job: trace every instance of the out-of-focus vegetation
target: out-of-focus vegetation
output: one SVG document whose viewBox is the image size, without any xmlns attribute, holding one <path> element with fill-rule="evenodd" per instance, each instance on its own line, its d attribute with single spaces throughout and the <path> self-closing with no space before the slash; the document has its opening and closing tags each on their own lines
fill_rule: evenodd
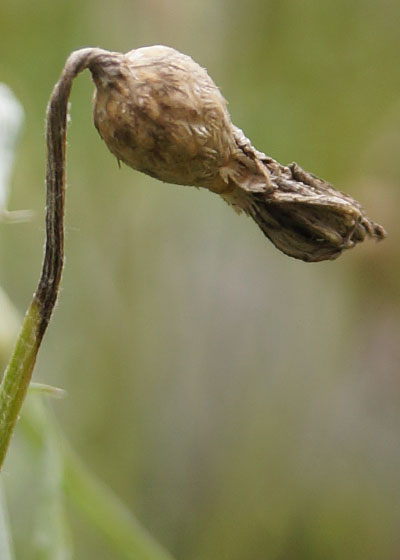
<svg viewBox="0 0 400 560">
<path fill-rule="evenodd" d="M 92 127 L 90 76 L 83 74 L 73 86 L 69 136 L 66 265 L 59 305 L 40 354 L 34 380 L 65 387 L 69 397 L 54 404 L 53 410 L 69 440 L 89 467 L 126 502 L 147 528 L 177 559 L 210 560 L 347 560 L 394 559 L 400 557 L 398 496 L 400 484 L 400 392 L 399 227 L 396 213 L 400 202 L 400 73 L 398 69 L 400 4 L 391 0 L 358 2 L 305 0 L 229 2 L 148 0 L 103 2 L 2 0 L 0 7 L 0 79 L 14 90 L 26 111 L 26 128 L 17 157 L 10 208 L 33 208 L 36 218 L 22 225 L 0 224 L 0 285 L 22 315 L 35 288 L 41 264 L 44 233 L 44 116 L 47 99 L 69 52 L 87 45 L 122 51 L 156 43 L 170 45 L 190 55 L 207 68 L 229 101 L 232 117 L 260 149 L 284 163 L 294 160 L 360 199 L 373 219 L 385 225 L 390 237 L 381 244 L 367 243 L 332 263 L 309 265 L 287 258 L 270 245 L 251 221 L 238 217 L 215 196 L 194 189 L 165 185 L 126 168 L 120 170 Z M 13 441 L 3 476 L 18 559 L 31 558 L 32 540 L 40 516 L 38 480 L 42 465 L 20 429 Z M 113 558 L 98 533 L 72 509 L 69 516 L 76 558 Z M 6 320 L 1 302 L 0 333 Z M 5 336 L 16 329 L 12 318 Z"/>
</svg>

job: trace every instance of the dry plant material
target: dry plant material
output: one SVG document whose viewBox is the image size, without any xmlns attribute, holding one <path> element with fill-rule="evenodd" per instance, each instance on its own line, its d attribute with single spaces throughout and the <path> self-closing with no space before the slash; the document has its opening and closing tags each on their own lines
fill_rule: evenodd
<svg viewBox="0 0 400 560">
<path fill-rule="evenodd" d="M 156 46 L 134 50 L 124 55 L 92 47 L 75 51 L 68 57 L 61 76 L 52 93 L 47 110 L 46 227 L 45 253 L 39 284 L 28 309 L 14 350 L 0 385 L 0 470 L 31 379 L 39 348 L 57 300 L 63 265 L 64 252 L 65 159 L 68 100 L 74 78 L 82 71 L 89 68 L 96 86 L 94 117 L 96 127 L 112 153 L 129 166 L 166 182 L 205 188 L 218 194 L 236 210 L 252 217 L 271 241 L 287 255 L 307 261 L 318 261 L 336 258 L 345 249 L 352 247 L 367 236 L 383 239 L 385 230 L 369 219 L 357 201 L 295 165 L 284 166 L 254 148 L 243 132 L 232 124 L 224 98 L 205 70 L 190 58 L 168 47 Z"/>
<path fill-rule="evenodd" d="M 285 166 L 255 149 L 240 129 L 232 124 L 225 99 L 206 71 L 189 57 L 169 47 L 154 46 L 137 49 L 124 54 L 94 49 L 88 65 L 96 85 L 94 115 L 95 125 L 111 152 L 121 161 L 133 168 L 165 182 L 205 188 L 218 194 L 236 210 L 251 216 L 276 247 L 288 255 L 306 261 L 318 261 L 334 259 L 367 236 L 382 239 L 385 235 L 384 229 L 369 219 L 358 202 L 348 195 L 338 191 L 330 184 L 305 171 L 295 163 Z"/>
</svg>

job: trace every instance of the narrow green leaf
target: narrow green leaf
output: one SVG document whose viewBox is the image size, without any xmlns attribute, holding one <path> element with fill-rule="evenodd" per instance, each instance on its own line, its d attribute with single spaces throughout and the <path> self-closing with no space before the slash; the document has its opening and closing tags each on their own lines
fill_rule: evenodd
<svg viewBox="0 0 400 560">
<path fill-rule="evenodd" d="M 29 393 L 39 393 L 57 399 L 64 398 L 67 396 L 67 392 L 64 389 L 50 385 L 36 382 L 31 382 L 29 386 Z"/>
<path fill-rule="evenodd" d="M 63 478 L 64 472 L 63 460 L 57 436 L 51 419 L 45 412 L 43 404 L 37 399 L 38 412 L 43 417 L 42 421 L 43 437 L 42 476 L 38 483 L 40 485 L 38 510 L 35 515 L 35 522 L 33 538 L 32 555 L 35 560 L 70 560 L 72 556 L 72 547 L 68 524 L 64 508 Z"/>
<path fill-rule="evenodd" d="M 78 457 L 69 449 L 65 449 L 65 474 L 64 483 L 67 494 L 75 505 L 82 511 L 108 542 L 111 548 L 119 553 L 119 558 L 126 560 L 172 560 L 172 556 L 163 549 L 151 536 L 113 492 L 85 467 Z"/>
<path fill-rule="evenodd" d="M 113 491 L 101 482 L 82 462 L 69 446 L 60 432 L 55 426 L 53 418 L 49 414 L 47 407 L 42 407 L 56 434 L 63 461 L 63 484 L 65 492 L 77 509 L 81 511 L 98 531 L 100 536 L 104 539 L 113 555 L 113 560 L 173 560 L 172 556 L 161 547 L 116 495 Z M 33 406 L 38 399 L 29 399 L 23 413 L 20 424 L 28 440 L 36 447 L 43 445 L 45 430 L 45 423 L 42 414 L 38 414 L 38 406 Z"/>
</svg>

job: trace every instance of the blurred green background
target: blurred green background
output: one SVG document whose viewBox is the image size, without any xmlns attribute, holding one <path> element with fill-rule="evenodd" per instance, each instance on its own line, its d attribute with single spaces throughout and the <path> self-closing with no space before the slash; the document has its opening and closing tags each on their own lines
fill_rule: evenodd
<svg viewBox="0 0 400 560">
<path fill-rule="evenodd" d="M 0 80 L 11 87 L 26 109 L 25 129 L 17 157 L 10 208 L 33 208 L 35 219 L 20 225 L 0 224 L 0 284 L 22 316 L 39 277 L 44 239 L 44 118 L 47 99 L 69 53 L 86 45 L 124 52 L 143 45 L 165 44 L 181 50 L 206 67 L 227 98 L 233 122 L 244 130 L 258 148 L 284 163 L 295 161 L 359 199 L 371 217 L 385 226 L 390 236 L 383 244 L 366 243 L 333 262 L 309 265 L 279 254 L 249 219 L 238 217 L 216 196 L 193 189 L 166 185 L 117 164 L 92 126 L 90 74 L 86 72 L 74 83 L 69 131 L 66 260 L 60 300 L 40 353 L 34 380 L 65 387 L 69 397 L 52 405 L 62 429 L 86 463 L 127 503 L 153 535 L 179 560 L 394 560 L 400 558 L 400 311 L 399 307 L 400 103 L 400 3 L 394 0 L 250 0 L 246 2 L 206 0 L 56 0 L 2 0 L 0 7 Z M 35 485 L 38 469 L 18 429 L 4 472 L 19 559 L 27 558 L 35 508 Z M 97 533 L 71 509 L 70 515 L 76 558 L 105 560 L 112 557 Z M 8 321 L 2 307 L 0 321 Z"/>
</svg>

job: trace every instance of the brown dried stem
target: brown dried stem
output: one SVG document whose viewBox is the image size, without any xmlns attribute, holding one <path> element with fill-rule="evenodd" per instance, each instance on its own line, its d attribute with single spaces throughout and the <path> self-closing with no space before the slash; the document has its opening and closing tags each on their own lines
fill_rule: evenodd
<svg viewBox="0 0 400 560">
<path fill-rule="evenodd" d="M 86 68 L 93 56 L 99 53 L 100 49 L 87 48 L 74 52 L 68 58 L 60 78 L 51 95 L 47 111 L 47 160 L 46 183 L 47 192 L 46 213 L 46 239 L 45 252 L 41 275 L 36 292 L 28 309 L 12 356 L 3 377 L 0 387 L 0 469 L 4 461 L 11 437 L 19 415 L 31 378 L 38 351 L 57 299 L 62 272 L 64 256 L 64 215 L 65 193 L 65 162 L 68 101 L 73 79 Z"/>
</svg>

